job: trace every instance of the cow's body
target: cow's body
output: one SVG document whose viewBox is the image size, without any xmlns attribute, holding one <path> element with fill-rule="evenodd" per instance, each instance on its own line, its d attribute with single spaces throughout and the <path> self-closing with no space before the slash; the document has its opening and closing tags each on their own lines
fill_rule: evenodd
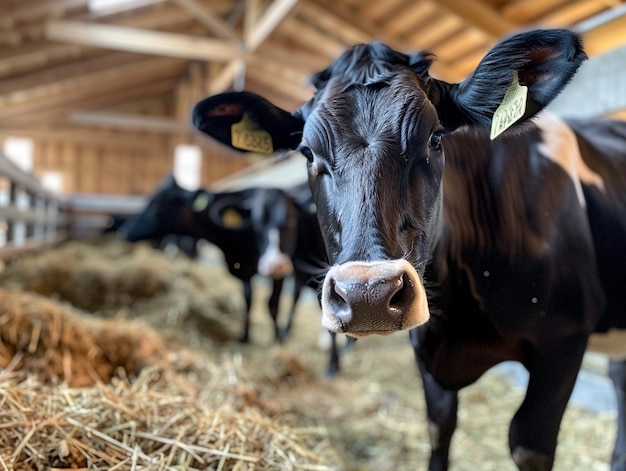
<svg viewBox="0 0 626 471">
<path fill-rule="evenodd" d="M 222 251 L 227 268 L 232 275 L 242 281 L 245 304 L 244 327 L 239 339 L 244 343 L 249 341 L 250 323 L 250 311 L 252 303 L 252 279 L 258 272 L 258 263 L 261 256 L 256 232 L 251 221 L 251 211 L 249 202 L 261 190 L 251 189 L 231 192 L 215 193 L 203 189 L 192 191 L 182 189 L 171 175 L 163 181 L 141 213 L 123 225 L 120 231 L 128 241 L 159 238 L 167 234 L 178 234 L 206 240 L 215 245 Z M 268 301 L 268 308 L 273 321 L 277 338 L 279 329 L 277 322 L 278 307 L 284 278 L 275 278 L 273 282 L 272 292 Z"/>
<path fill-rule="evenodd" d="M 434 255 L 424 274 L 432 313 L 430 321 L 411 332 L 425 387 L 434 448 L 432 469 L 445 469 L 449 444 L 456 424 L 457 390 L 477 380 L 487 369 L 500 362 L 510 360 L 522 362 L 532 375 L 526 397 L 509 429 L 512 455 L 520 469 L 550 469 L 560 417 L 576 377 L 589 335 L 596 331 L 602 335 L 593 337 L 590 346 L 600 352 L 607 347 L 602 341 L 606 330 L 626 328 L 626 194 L 626 123 L 605 121 L 573 122 L 579 135 L 553 117 L 539 116 L 536 126 L 519 136 L 507 136 L 490 143 L 486 131 L 465 129 L 456 132 L 445 141 L 446 161 L 443 182 L 443 225 Z M 626 388 L 623 359 L 626 352 L 626 337 L 620 336 L 610 371 L 618 392 Z M 624 469 L 621 459 L 625 450 L 621 431 L 614 470 Z M 625 426 L 623 393 L 618 393 L 621 430 Z M 622 136 L 612 141 L 595 133 L 599 129 Z M 602 154 L 604 145 L 615 146 L 615 152 Z M 529 450 L 546 450 L 539 458 Z M 578 147 L 578 142 L 596 143 Z"/>
<path fill-rule="evenodd" d="M 626 123 L 573 121 L 570 127 L 546 114 L 514 135 L 504 135 L 491 142 L 484 126 L 504 123 L 513 113 L 522 123 L 546 106 L 562 89 L 585 57 L 578 38 L 564 30 L 527 32 L 508 38 L 494 47 L 465 82 L 450 84 L 429 77 L 429 54 L 404 55 L 378 44 L 356 46 L 313 78 L 317 91 L 313 99 L 291 116 L 258 97 L 243 92 L 212 97 L 196 105 L 193 122 L 201 130 L 233 146 L 224 131 L 244 114 L 284 145 L 296 146 L 308 161 L 309 179 L 331 263 L 322 290 L 323 326 L 356 337 L 409 329 L 423 379 L 432 439 L 431 471 L 447 470 L 450 440 L 456 425 L 457 391 L 503 360 L 518 360 L 531 374 L 525 398 L 510 424 L 509 440 L 512 457 L 521 471 L 546 471 L 552 468 L 560 423 L 591 334 L 618 331 L 626 324 Z M 626 418 L 624 414 L 626 363 L 614 358 L 609 369 L 619 397 L 618 437 L 611 471 L 626 471 Z M 515 90 L 512 107 L 496 118 L 499 103 L 507 90 Z M 525 96 L 516 81 L 528 88 Z"/>
</svg>

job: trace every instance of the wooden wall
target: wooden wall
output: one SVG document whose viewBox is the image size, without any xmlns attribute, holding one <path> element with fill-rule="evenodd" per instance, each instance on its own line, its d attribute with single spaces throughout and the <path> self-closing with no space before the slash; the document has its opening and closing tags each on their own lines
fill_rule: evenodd
<svg viewBox="0 0 626 471">
<path fill-rule="evenodd" d="M 173 170 L 174 150 L 177 144 L 194 144 L 199 146 L 203 153 L 201 168 L 201 185 L 206 186 L 247 166 L 249 162 L 240 155 L 199 136 L 175 137 L 144 133 L 133 134 L 109 131 L 101 132 L 91 130 L 69 129 L 67 131 L 46 133 L 38 132 L 32 134 L 22 133 L 19 137 L 27 137 L 33 140 L 33 173 L 39 178 L 46 172 L 58 172 L 63 176 L 63 194 L 88 193 L 105 194 L 150 195 L 165 175 Z M 0 134 L 0 140 L 8 136 Z"/>
</svg>

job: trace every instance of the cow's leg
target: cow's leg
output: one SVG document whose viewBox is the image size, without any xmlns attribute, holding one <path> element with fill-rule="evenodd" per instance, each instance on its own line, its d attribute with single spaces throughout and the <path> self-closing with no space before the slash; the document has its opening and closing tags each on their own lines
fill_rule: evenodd
<svg viewBox="0 0 626 471">
<path fill-rule="evenodd" d="M 280 342 L 280 333 L 278 323 L 278 319 L 280 296 L 281 296 L 284 279 L 283 278 L 279 279 L 273 279 L 273 285 L 272 292 L 268 301 L 268 306 L 270 315 L 273 323 L 275 340 Z"/>
<path fill-rule="evenodd" d="M 582 336 L 573 336 L 569 338 L 555 338 L 550 341 L 550 346 L 537 353 L 529 364 L 529 381 L 525 398 L 510 424 L 509 435 L 509 442 L 511 454 L 516 465 L 522 471 L 548 471 L 552 469 L 560 424 L 579 371 L 586 345 L 586 338 Z"/>
<path fill-rule="evenodd" d="M 430 471 L 448 471 L 449 459 L 449 453 L 452 437 L 457 425 L 458 395 L 456 391 L 447 390 L 440 386 L 434 378 L 426 369 L 418 357 L 419 341 L 417 328 L 409 332 L 411 341 L 421 376 L 424 390 L 428 421 L 428 429 L 431 447 L 431 454 L 428 469 Z"/>
<path fill-rule="evenodd" d="M 617 436 L 613 454 L 611 471 L 626 471 L 626 360 L 615 360 L 611 359 L 609 365 L 609 375 L 613 382 L 616 394 L 618 415 Z"/>
<path fill-rule="evenodd" d="M 326 377 L 333 377 L 339 372 L 340 368 L 340 357 L 337 345 L 337 336 L 335 332 L 330 332 L 331 338 L 330 359 L 325 374 Z"/>
<path fill-rule="evenodd" d="M 294 284 L 292 300 L 291 308 L 289 314 L 288 318 L 287 323 L 284 328 L 280 329 L 280 340 L 281 342 L 285 341 L 288 337 L 290 333 L 293 323 L 298 302 L 304 285 L 303 281 L 296 276 L 294 279 Z"/>
<path fill-rule="evenodd" d="M 252 287 L 251 280 L 243 280 L 243 290 L 245 303 L 244 324 L 243 331 L 239 338 L 239 343 L 248 343 L 249 341 L 250 320 L 252 301 Z"/>
</svg>

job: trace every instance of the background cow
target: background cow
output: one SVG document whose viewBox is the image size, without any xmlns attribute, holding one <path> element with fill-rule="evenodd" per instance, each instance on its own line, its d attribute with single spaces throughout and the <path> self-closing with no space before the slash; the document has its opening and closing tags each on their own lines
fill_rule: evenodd
<svg viewBox="0 0 626 471">
<path fill-rule="evenodd" d="M 317 221 L 308 185 L 303 188 L 293 188 L 290 192 L 275 188 L 253 188 L 233 192 L 215 193 L 202 189 L 195 191 L 186 190 L 179 186 L 172 175 L 168 175 L 157 189 L 142 213 L 126 222 L 119 230 L 123 237 L 130 241 L 160 239 L 166 234 L 185 235 L 206 240 L 214 244 L 222 251 L 230 273 L 242 281 L 246 307 L 243 331 L 239 340 L 245 343 L 249 341 L 250 331 L 250 312 L 252 301 L 252 279 L 257 273 L 270 278 L 273 284 L 268 306 L 274 329 L 276 339 L 282 343 L 289 335 L 302 289 L 307 286 L 317 291 L 323 279 L 323 269 L 327 265 L 325 247 Z M 284 280 L 291 275 L 294 279 L 292 298 L 286 325 L 281 328 L 278 321 L 279 306 Z M 325 374 L 332 377 L 339 369 L 339 353 L 333 332 L 329 363 Z"/>
<path fill-rule="evenodd" d="M 317 90 L 314 98 L 292 115 L 249 93 L 225 94 L 200 102 L 194 111 L 194 123 L 201 130 L 232 146 L 226 129 L 245 114 L 271 135 L 275 145 L 297 147 L 308 160 L 310 182 L 332 266 L 326 275 L 322 296 L 324 326 L 356 336 L 410 329 L 425 389 L 432 443 L 430 470 L 447 470 L 450 440 L 456 425 L 457 390 L 477 380 L 490 367 L 504 360 L 519 360 L 530 372 L 526 397 L 511 422 L 509 440 L 512 457 L 520 471 L 552 469 L 560 423 L 591 333 L 626 327 L 624 288 L 626 284 L 626 125 L 608 121 L 564 124 L 546 115 L 534 125 L 526 124 L 525 134 L 501 137 L 491 142 L 486 131 L 471 129 L 452 131 L 462 125 L 482 127 L 523 122 L 547 105 L 562 89 L 585 58 L 578 36 L 563 30 L 529 31 L 506 39 L 495 46 L 465 81 L 451 85 L 428 76 L 431 57 L 424 53 L 408 56 L 379 44 L 355 46 L 313 79 Z M 619 429 L 611 470 L 626 470 L 625 362 L 612 360 L 610 371 L 618 393 Z M 508 90 L 516 105 L 494 116 Z"/>
<path fill-rule="evenodd" d="M 245 304 L 244 328 L 238 340 L 244 343 L 249 342 L 250 328 L 250 311 L 252 303 L 252 278 L 258 273 L 258 263 L 260 256 L 257 236 L 251 222 L 251 212 L 248 201 L 261 190 L 251 189 L 233 192 L 215 193 L 202 189 L 190 191 L 179 186 L 172 175 L 168 175 L 159 186 L 142 212 L 128 221 L 120 228 L 120 232 L 125 239 L 131 241 L 160 238 L 168 234 L 188 235 L 198 239 L 204 239 L 218 247 L 223 253 L 226 265 L 231 274 L 242 281 Z M 275 278 L 268 304 L 269 311 L 273 322 L 276 338 L 280 335 L 277 320 L 279 304 L 284 278 Z"/>
</svg>

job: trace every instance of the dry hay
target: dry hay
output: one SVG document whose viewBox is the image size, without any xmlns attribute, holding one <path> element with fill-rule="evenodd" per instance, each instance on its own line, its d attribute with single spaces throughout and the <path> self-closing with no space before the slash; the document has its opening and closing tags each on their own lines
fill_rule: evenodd
<svg viewBox="0 0 626 471">
<path fill-rule="evenodd" d="M 5 268 L 0 275 L 0 286 L 38 293 L 45 296 L 65 301 L 80 309 L 94 313 L 101 317 L 123 317 L 145 318 L 152 322 L 159 316 L 158 323 L 169 328 L 192 328 L 201 337 L 223 342 L 235 338 L 244 306 L 239 282 L 230 276 L 223 267 L 202 265 L 183 257 L 169 257 L 143 243 L 133 244 L 115 240 L 103 239 L 95 242 L 71 241 L 39 255 L 25 256 Z"/>
<path fill-rule="evenodd" d="M 328 444 L 328 434 L 323 427 L 290 427 L 278 424 L 268 414 L 255 386 L 245 376 L 241 363 L 225 355 L 219 365 L 206 356 L 183 350 L 167 355 L 161 339 L 150 328 L 126 321 L 93 320 L 76 311 L 32 294 L 0 291 L 0 403 L 0 469 L 37 470 L 65 468 L 103 469 L 208 469 L 265 470 L 270 469 L 333 470 L 332 448 Z M 296 375 L 308 377 L 306 369 L 296 368 L 298 362 L 287 360 L 275 379 Z"/>
<path fill-rule="evenodd" d="M 61 381 L 75 387 L 93 385 L 96 381 L 109 382 L 119 367 L 128 375 L 136 375 L 144 366 L 161 363 L 164 359 L 164 345 L 160 337 L 148 326 L 135 322 L 123 322 L 90 318 L 71 308 L 48 300 L 38 295 L 0 289 L 0 367 L 6 370 L 24 371 L 35 375 L 45 383 Z"/>
<path fill-rule="evenodd" d="M 158 470 L 175 469 L 258 470 L 328 470 L 339 469 L 323 463 L 333 462 L 322 455 L 329 450 L 327 432 L 322 428 L 291 428 L 278 424 L 255 407 L 243 407 L 246 398 L 237 391 L 245 390 L 233 361 L 222 366 L 198 364 L 188 365 L 183 359 L 182 364 L 174 364 L 168 368 L 156 367 L 144 369 L 136 380 L 114 379 L 110 384 L 87 388 L 50 387 L 34 381 L 15 383 L 8 377 L 0 378 L 0 455 L 4 469 L 20 469 L 81 468 L 93 470 L 132 469 Z M 198 378 L 208 378 L 208 384 L 202 384 Z"/>
</svg>

